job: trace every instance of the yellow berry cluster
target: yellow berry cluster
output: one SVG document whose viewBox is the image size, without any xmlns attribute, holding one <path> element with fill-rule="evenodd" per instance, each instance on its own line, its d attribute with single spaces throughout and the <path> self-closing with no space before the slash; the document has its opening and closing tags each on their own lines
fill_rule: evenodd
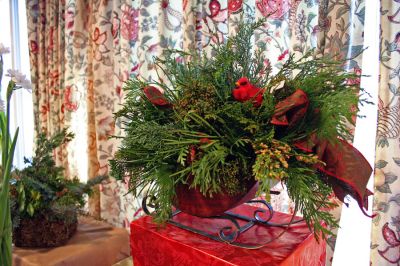
<svg viewBox="0 0 400 266">
<path fill-rule="evenodd" d="M 268 178 L 281 180 L 283 178 L 287 176 L 287 174 L 284 169 L 288 169 L 289 165 L 287 160 L 291 157 L 291 147 L 285 143 L 276 140 L 272 140 L 269 145 L 261 143 L 254 147 L 258 162 L 259 173 L 267 176 Z M 263 176 L 258 175 L 259 179 Z M 259 169 L 263 167 L 265 169 Z M 257 172 L 256 177 L 257 179 Z"/>
<path fill-rule="evenodd" d="M 290 154 L 292 150 L 290 146 L 287 144 L 276 140 L 272 140 L 270 146 L 270 147 L 264 143 L 260 143 L 259 145 L 260 149 L 256 149 L 256 154 L 268 155 L 271 158 L 277 162 L 272 166 L 275 168 L 280 168 L 282 165 L 284 168 L 288 168 L 288 164 L 287 160 L 289 159 L 291 155 Z"/>
<path fill-rule="evenodd" d="M 317 155 L 313 154 L 307 155 L 303 154 L 301 155 L 297 155 L 296 158 L 299 161 L 309 164 L 314 164 L 321 163 Z"/>
<path fill-rule="evenodd" d="M 286 170 L 289 166 L 288 160 L 294 156 L 297 161 L 312 165 L 319 163 L 322 163 L 315 154 L 299 154 L 295 151 L 286 143 L 273 139 L 268 145 L 264 143 L 260 143 L 256 145 L 252 145 L 257 155 L 257 159 L 255 165 L 253 168 L 255 175 L 256 179 L 259 180 L 265 178 L 282 180 L 281 179 L 288 176 Z"/>
</svg>

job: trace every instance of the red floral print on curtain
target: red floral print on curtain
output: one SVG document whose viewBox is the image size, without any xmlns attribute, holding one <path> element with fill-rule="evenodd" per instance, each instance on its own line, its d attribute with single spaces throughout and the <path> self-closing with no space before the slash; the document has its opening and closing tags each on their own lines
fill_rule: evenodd
<svg viewBox="0 0 400 266">
<path fill-rule="evenodd" d="M 35 131 L 51 134 L 65 127 L 69 127 L 76 137 L 68 146 L 57 151 L 57 163 L 66 167 L 70 176 L 79 176 L 83 181 L 108 172 L 108 161 L 119 143 L 109 136 L 120 133 L 119 124 L 114 121 L 113 115 L 123 98 L 122 87 L 135 63 L 132 57 L 132 52 L 138 38 L 139 8 L 132 6 L 133 1 L 57 1 L 27 0 L 27 7 L 32 78 L 35 88 L 34 100 L 35 112 Z M 125 197 L 126 187 L 112 180 L 101 187 L 102 194 L 97 193 L 90 201 L 89 208 L 92 215 L 104 218 L 115 224 L 122 224 L 124 220 L 133 219 L 133 214 L 138 208 L 137 201 L 129 197 Z"/>
<path fill-rule="evenodd" d="M 400 265 L 400 182 L 399 178 L 400 168 L 400 85 L 400 1 L 396 0 L 389 0 L 387 1 L 381 1 L 381 8 L 380 12 L 381 16 L 380 49 L 380 83 L 378 105 L 378 124 L 376 142 L 375 175 L 375 181 L 374 185 L 375 191 L 373 208 L 377 215 L 373 220 L 372 229 L 371 258 L 371 265 Z"/>
</svg>

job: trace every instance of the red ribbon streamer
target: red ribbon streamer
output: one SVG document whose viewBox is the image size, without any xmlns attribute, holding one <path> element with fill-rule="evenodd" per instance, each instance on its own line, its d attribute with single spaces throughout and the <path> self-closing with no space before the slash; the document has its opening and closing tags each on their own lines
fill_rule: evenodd
<svg viewBox="0 0 400 266">
<path fill-rule="evenodd" d="M 301 89 L 297 89 L 294 93 L 285 99 L 277 103 L 275 107 L 275 111 L 272 118 L 271 123 L 275 125 L 284 126 L 291 126 L 296 124 L 300 120 L 304 117 L 308 108 L 309 102 L 308 98 L 305 92 Z"/>
<path fill-rule="evenodd" d="M 322 140 L 317 138 L 316 134 L 313 134 L 306 139 L 295 143 L 294 146 L 306 152 L 315 153 L 318 157 L 326 165 L 314 165 L 319 171 L 321 175 L 327 179 L 327 181 L 332 187 L 337 198 L 343 202 L 346 195 L 350 195 L 355 198 L 364 214 L 370 217 L 372 217 L 365 212 L 364 208 L 368 209 L 367 197 L 372 194 L 366 187 L 372 171 L 372 169 L 365 157 L 355 148 L 345 141 L 340 139 L 336 142 L 332 143 L 326 140 Z M 271 123 L 278 126 L 293 126 L 304 117 L 309 104 L 307 94 L 303 91 L 299 89 L 282 101 L 276 104 L 274 114 L 272 118 Z"/>
</svg>

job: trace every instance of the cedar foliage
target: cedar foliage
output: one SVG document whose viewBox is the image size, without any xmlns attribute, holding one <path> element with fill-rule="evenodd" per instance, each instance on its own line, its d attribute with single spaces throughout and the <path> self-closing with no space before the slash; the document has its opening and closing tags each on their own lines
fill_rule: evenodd
<svg viewBox="0 0 400 266">
<path fill-rule="evenodd" d="M 175 184 L 188 182 L 207 196 L 222 191 L 234 194 L 240 192 L 245 178 L 255 178 L 259 183 L 258 194 L 269 194 L 271 180 L 282 181 L 287 187 L 289 195 L 302 213 L 309 227 L 313 229 L 317 237 L 321 232 L 324 238 L 331 232 L 322 226 L 321 222 L 335 228 L 338 223 L 326 209 L 336 206 L 327 199 L 332 193 L 332 188 L 323 181 L 312 166 L 319 161 L 313 154 L 305 154 L 292 146 L 294 142 L 315 133 L 321 138 L 335 143 L 339 137 L 348 141 L 351 137 L 348 127 L 357 111 L 356 107 L 360 101 L 357 87 L 346 82 L 357 77 L 353 74 L 345 73 L 342 68 L 343 62 L 338 62 L 326 57 L 315 57 L 312 50 L 298 60 L 291 54 L 277 74 L 272 75 L 270 66 L 266 65 L 263 51 L 252 52 L 251 38 L 256 30 L 263 25 L 263 20 L 249 24 L 241 23 L 237 34 L 225 43 L 214 45 L 211 58 L 202 53 L 167 50 L 162 58 L 155 58 L 159 73 L 166 77 L 167 82 L 147 82 L 134 77 L 125 84 L 126 100 L 121 110 L 116 113 L 116 119 L 120 119 L 126 134 L 111 164 L 112 175 L 119 179 L 129 176 L 130 191 L 138 196 L 144 189 L 152 196 L 157 207 L 154 214 L 157 221 L 164 222 L 170 217 Z M 299 88 L 307 92 L 310 102 L 307 114 L 295 127 L 279 128 L 270 123 L 276 103 L 290 95 Z M 255 108 L 252 103 L 235 101 L 231 93 L 238 79 L 245 76 L 257 87 L 265 89 L 261 106 Z M 154 106 L 146 97 L 142 89 L 150 85 L 161 88 L 173 108 Z M 195 158 L 190 154 L 195 149 Z"/>
</svg>

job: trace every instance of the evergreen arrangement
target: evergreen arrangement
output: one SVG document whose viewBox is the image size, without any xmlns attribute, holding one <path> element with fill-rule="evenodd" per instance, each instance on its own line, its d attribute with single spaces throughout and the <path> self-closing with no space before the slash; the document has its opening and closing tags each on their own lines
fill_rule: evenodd
<svg viewBox="0 0 400 266">
<path fill-rule="evenodd" d="M 68 223 L 72 223 L 76 222 L 77 210 L 85 205 L 85 195 L 90 195 L 92 192 L 92 187 L 105 179 L 104 175 L 90 180 L 86 183 L 81 183 L 78 178 L 68 179 L 64 176 L 64 168 L 56 166 L 53 156 L 53 150 L 62 145 L 72 140 L 74 135 L 63 130 L 48 138 L 43 133 L 38 135 L 36 142 L 35 155 L 31 160 L 25 158 L 25 163 L 29 165 L 22 170 L 15 170 L 12 175 L 10 192 L 11 206 L 11 211 L 13 223 L 13 227 L 18 227 L 21 219 L 32 219 L 37 218 Z"/>
<path fill-rule="evenodd" d="M 276 74 L 272 74 L 272 69 L 265 61 L 264 51 L 252 51 L 252 36 L 264 22 L 260 21 L 253 23 L 241 23 L 235 36 L 228 38 L 227 42 L 213 46 L 211 58 L 202 53 L 167 50 L 162 58 L 155 58 L 159 74 L 166 82 L 149 82 L 134 78 L 125 83 L 126 99 L 121 110 L 115 114 L 120 120 L 126 133 L 114 159 L 110 161 L 113 176 L 119 179 L 129 176 L 131 192 L 138 196 L 144 189 L 153 196 L 157 207 L 154 213 L 156 221 L 163 223 L 170 217 L 175 193 L 175 186 L 180 183 L 188 184 L 209 196 L 222 192 L 234 195 L 243 191 L 243 180 L 252 178 L 259 182 L 258 195 L 269 196 L 271 183 L 282 182 L 310 228 L 314 231 L 316 236 L 332 234 L 322 223 L 332 228 L 337 226 L 337 222 L 327 210 L 335 206 L 329 199 L 333 192 L 332 187 L 315 166 L 325 164 L 315 152 L 299 148 L 298 143 L 309 138 L 321 139 L 340 145 L 341 140 L 350 140 L 351 136 L 348 125 L 353 123 L 359 101 L 365 101 L 360 98 L 359 88 L 349 81 L 357 76 L 343 71 L 343 63 L 324 57 L 316 57 L 312 50 L 297 60 L 292 54 Z M 307 97 L 307 101 L 283 115 L 290 97 L 295 98 Z"/>
</svg>

